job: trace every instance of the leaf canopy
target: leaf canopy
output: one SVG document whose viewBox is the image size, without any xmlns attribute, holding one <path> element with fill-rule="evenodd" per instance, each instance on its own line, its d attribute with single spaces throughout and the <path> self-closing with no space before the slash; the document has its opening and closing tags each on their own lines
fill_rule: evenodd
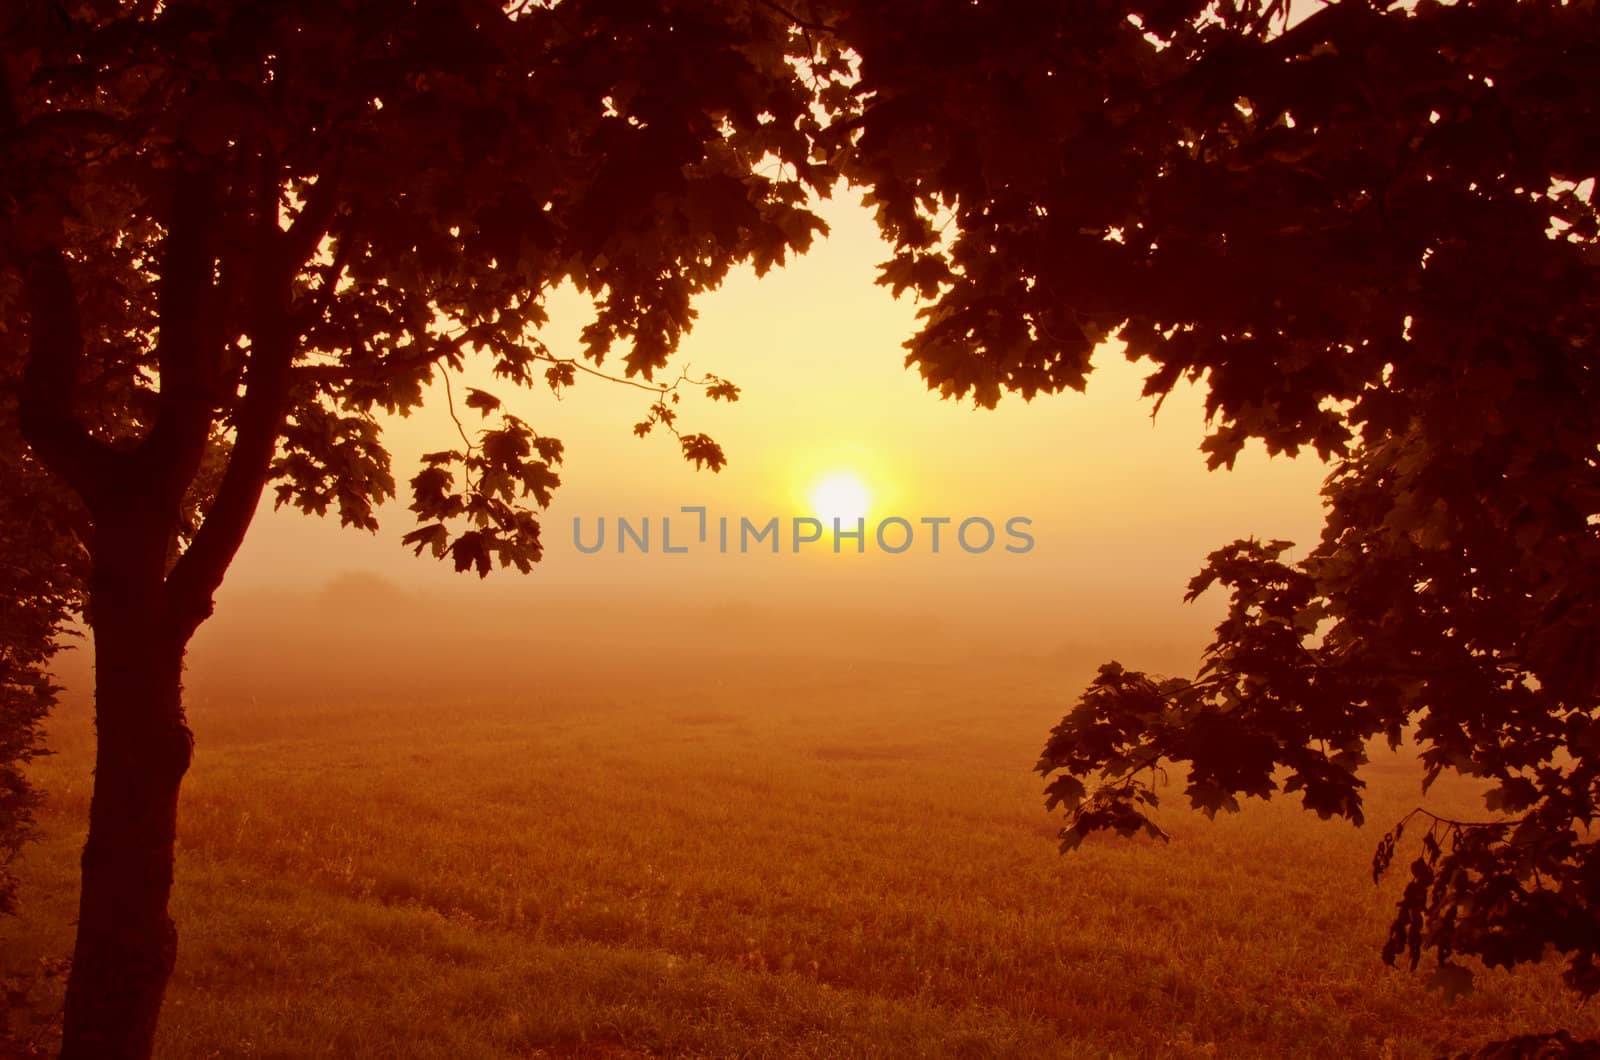
<svg viewBox="0 0 1600 1060">
<path fill-rule="evenodd" d="M 1286 26 L 1260 6 L 1107 11 L 1097 27 L 1043 21 L 990 63 L 1014 73 L 984 83 L 1026 98 L 1035 130 L 1028 160 L 1012 146 L 1022 131 L 925 120 L 913 165 L 887 146 L 871 163 L 899 177 L 879 208 L 903 232 L 891 273 L 948 268 L 909 357 L 935 385 L 991 403 L 1004 388 L 1029 394 L 1080 385 L 1092 344 L 1113 333 L 1153 366 L 1146 393 L 1159 399 L 1185 378 L 1204 386 L 1212 430 L 1203 445 L 1212 466 L 1229 465 L 1249 438 L 1278 453 L 1309 447 L 1330 463 L 1323 538 L 1294 561 L 1285 542 L 1238 541 L 1213 553 L 1189 593 L 1223 588 L 1230 606 L 1195 679 L 1166 679 L 1108 666 L 1051 735 L 1039 764 L 1051 803 L 1067 809 L 1066 847 L 1106 827 L 1125 834 L 1154 823 L 1152 769 L 1171 762 L 1186 767 L 1188 801 L 1208 813 L 1239 808 L 1239 797 L 1292 793 L 1317 814 L 1362 821 L 1362 768 L 1370 740 L 1417 741 L 1430 782 L 1446 769 L 1481 779 L 1488 791 L 1483 822 L 1432 819 L 1385 956 L 1432 951 L 1441 963 L 1432 982 L 1453 995 L 1471 986 L 1457 956 L 1502 966 L 1538 959 L 1549 946 L 1567 955 L 1567 982 L 1586 995 L 1600 990 L 1600 863 L 1590 831 L 1600 790 L 1596 708 L 1600 701 L 1600 419 L 1595 367 L 1600 305 L 1597 205 L 1600 26 L 1594 3 L 1491 2 L 1397 6 L 1340 2 Z M 903 75 L 907 101 L 935 91 L 931 71 Z M 938 242 L 931 228 L 936 209 L 952 210 L 960 235 Z"/>
</svg>

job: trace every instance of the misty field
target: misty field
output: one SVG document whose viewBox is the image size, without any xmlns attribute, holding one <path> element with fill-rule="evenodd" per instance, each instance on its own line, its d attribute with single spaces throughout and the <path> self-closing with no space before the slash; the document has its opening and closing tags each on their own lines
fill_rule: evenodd
<svg viewBox="0 0 1600 1060">
<path fill-rule="evenodd" d="M 1367 828 L 1319 822 L 1289 804 L 1259 805 L 1211 824 L 1168 799 L 1172 843 L 1102 840 L 1061 859 L 1030 767 L 1048 730 L 1090 674 L 1089 661 L 1020 656 L 983 667 L 952 641 L 781 650 L 724 636 L 697 650 L 640 635 L 531 637 L 524 631 L 408 639 L 399 619 L 354 639 L 326 638 L 314 663 L 291 640 L 225 631 L 199 648 L 190 690 L 198 756 L 183 793 L 175 906 L 181 950 L 157 1049 L 162 1057 L 776 1057 L 1425 1056 L 1556 1025 L 1596 1034 L 1600 1015 L 1563 994 L 1551 965 L 1524 974 L 1480 973 L 1477 993 L 1453 1004 L 1377 958 L 1399 880 L 1372 886 L 1369 860 L 1381 829 L 1416 802 L 1416 770 L 1399 755 L 1375 763 Z M 79 694 L 53 723 L 55 754 L 35 771 L 49 795 L 38 842 L 23 855 L 23 917 L 0 924 L 0 955 L 11 972 L 67 952 L 88 797 L 92 730 Z M 1437 792 L 1430 805 L 1477 813 L 1471 791 Z M 59 1005 L 59 981 L 35 990 L 34 1009 Z"/>
</svg>

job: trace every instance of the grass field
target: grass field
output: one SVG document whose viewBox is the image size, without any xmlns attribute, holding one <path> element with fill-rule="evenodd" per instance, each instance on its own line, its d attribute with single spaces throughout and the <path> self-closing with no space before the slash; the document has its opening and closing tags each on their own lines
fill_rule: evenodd
<svg viewBox="0 0 1600 1060">
<path fill-rule="evenodd" d="M 1087 664 L 1023 658 L 984 668 L 958 650 L 770 652 L 758 647 L 617 652 L 541 639 L 508 665 L 504 644 L 430 642 L 427 673 L 415 669 L 421 645 L 375 637 L 360 645 L 369 678 L 339 682 L 341 647 L 328 644 L 318 670 L 259 637 L 214 643 L 190 685 L 198 753 L 184 791 L 175 908 L 181 947 L 157 1053 L 164 1057 L 1102 1057 L 1421 1057 L 1556 1025 L 1595 1035 L 1600 1013 L 1567 999 L 1551 966 L 1517 974 L 1481 972 L 1477 994 L 1451 1005 L 1377 958 L 1397 884 L 1371 885 L 1368 865 L 1379 830 L 1416 801 L 1415 768 L 1398 756 L 1375 763 L 1367 829 L 1316 821 L 1290 804 L 1259 804 L 1214 825 L 1175 806 L 1166 813 L 1174 842 L 1099 840 L 1061 859 L 1030 768 L 1047 730 L 1088 676 Z M 68 952 L 89 784 L 91 726 L 79 696 L 54 721 L 56 754 L 36 770 L 49 795 L 38 841 L 22 860 L 24 917 L 0 925 L 0 956 L 10 971 Z M 1429 803 L 1477 813 L 1473 793 L 1455 787 Z M 59 1005 L 58 982 L 37 989 L 34 1007 Z"/>
</svg>

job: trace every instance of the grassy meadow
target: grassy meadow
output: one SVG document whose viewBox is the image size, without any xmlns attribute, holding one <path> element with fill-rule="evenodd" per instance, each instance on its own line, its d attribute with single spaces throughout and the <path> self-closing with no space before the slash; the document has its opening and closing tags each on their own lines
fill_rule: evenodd
<svg viewBox="0 0 1600 1060">
<path fill-rule="evenodd" d="M 445 615 L 424 631 L 410 612 L 337 621 L 310 608 L 296 621 L 225 628 L 198 646 L 189 685 L 198 752 L 184 791 L 174 907 L 181 943 L 157 1053 L 163 1057 L 1423 1057 L 1554 1026 L 1600 1033 L 1600 1013 L 1565 996 L 1553 968 L 1479 974 L 1479 991 L 1453 1005 L 1377 957 L 1399 879 L 1372 886 L 1369 859 L 1382 827 L 1417 802 L 1415 767 L 1401 756 L 1381 756 L 1372 770 L 1368 828 L 1319 822 L 1292 804 L 1258 804 L 1211 824 L 1169 799 L 1172 842 L 1102 840 L 1062 859 L 1031 766 L 1047 731 L 1089 676 L 1095 659 L 979 652 L 929 633 L 887 646 L 862 632 L 811 645 L 750 634 L 750 615 L 720 616 L 722 635 L 613 620 L 456 633 Z M 13 972 L 68 953 L 90 780 L 92 728 L 82 694 L 72 694 L 53 723 L 55 754 L 35 770 L 49 794 L 37 841 L 21 860 L 23 916 L 0 924 L 0 961 Z M 1437 791 L 1429 805 L 1478 812 L 1472 791 Z M 29 1004 L 40 1012 L 59 1005 L 59 981 L 42 981 Z"/>
</svg>

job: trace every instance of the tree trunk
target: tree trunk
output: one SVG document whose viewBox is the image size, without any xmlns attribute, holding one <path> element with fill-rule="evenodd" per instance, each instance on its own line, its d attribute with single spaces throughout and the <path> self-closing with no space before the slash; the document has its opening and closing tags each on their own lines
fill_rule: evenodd
<svg viewBox="0 0 1600 1060">
<path fill-rule="evenodd" d="M 143 547 L 128 537 L 97 529 L 97 539 L 121 536 L 110 551 L 96 556 L 91 603 L 95 647 L 97 752 L 88 839 L 83 853 L 78 932 L 66 994 L 63 1060 L 147 1060 L 152 1053 L 159 1011 L 176 956 L 176 931 L 167 907 L 172 886 L 179 786 L 191 758 L 192 740 L 181 703 L 181 671 L 187 633 L 177 633 L 168 617 L 161 586 L 163 558 L 146 535 Z"/>
</svg>

